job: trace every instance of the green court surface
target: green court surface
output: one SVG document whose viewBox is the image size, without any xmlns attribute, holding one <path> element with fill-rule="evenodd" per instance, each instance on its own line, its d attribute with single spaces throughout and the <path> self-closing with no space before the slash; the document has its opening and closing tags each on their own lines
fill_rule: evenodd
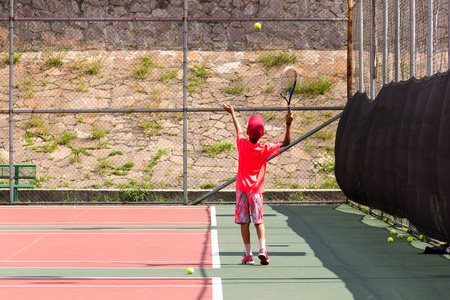
<svg viewBox="0 0 450 300">
<path fill-rule="evenodd" d="M 167 268 L 110 269 L 80 268 L 65 269 L 61 268 L 0 268 L 0 277 L 190 277 L 217 277 L 222 279 L 223 299 L 284 299 L 447 299 L 450 294 L 450 261 L 448 255 L 423 255 L 423 250 L 427 244 L 414 238 L 412 243 L 407 242 L 408 234 L 395 227 L 397 233 L 403 233 L 403 240 L 390 234 L 391 226 L 346 205 L 300 206 L 265 206 L 265 220 L 270 266 L 261 266 L 256 256 L 259 248 L 255 230 L 251 227 L 253 250 L 256 264 L 252 266 L 239 264 L 243 254 L 243 248 L 238 225 L 234 224 L 234 206 L 216 206 L 217 226 L 196 226 L 196 228 L 204 228 L 217 229 L 220 255 L 220 268 L 209 268 L 197 269 L 193 275 L 188 275 L 185 269 Z M 386 242 L 389 236 L 395 238 L 393 243 Z"/>
</svg>

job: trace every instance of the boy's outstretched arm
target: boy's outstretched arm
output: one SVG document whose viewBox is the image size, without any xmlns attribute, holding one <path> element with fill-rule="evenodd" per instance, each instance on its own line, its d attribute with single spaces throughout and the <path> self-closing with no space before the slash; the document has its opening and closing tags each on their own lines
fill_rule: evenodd
<svg viewBox="0 0 450 300">
<path fill-rule="evenodd" d="M 293 120 L 292 112 L 290 112 L 290 113 L 286 115 L 286 132 L 284 140 L 281 144 L 281 147 L 284 147 L 289 145 L 291 140 L 291 124 Z"/>
<path fill-rule="evenodd" d="M 242 130 L 238 120 L 237 119 L 233 108 L 230 104 L 226 103 L 227 104 L 223 104 L 223 107 L 225 111 L 231 114 L 236 131 L 236 135 L 237 134 L 243 131 Z"/>
</svg>

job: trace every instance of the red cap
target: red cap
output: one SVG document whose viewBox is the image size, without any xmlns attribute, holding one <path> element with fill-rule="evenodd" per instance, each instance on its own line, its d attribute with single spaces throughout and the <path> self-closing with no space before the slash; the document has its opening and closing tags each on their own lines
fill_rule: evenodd
<svg viewBox="0 0 450 300">
<path fill-rule="evenodd" d="M 258 139 L 262 137 L 264 133 L 264 123 L 262 117 L 258 115 L 253 115 L 249 120 L 247 130 L 247 135 L 248 135 L 250 139 Z"/>
</svg>

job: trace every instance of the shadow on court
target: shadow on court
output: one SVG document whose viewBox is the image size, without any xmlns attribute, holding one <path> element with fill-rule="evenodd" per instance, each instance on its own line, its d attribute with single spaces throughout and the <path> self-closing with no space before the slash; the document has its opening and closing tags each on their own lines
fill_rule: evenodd
<svg viewBox="0 0 450 300">
<path fill-rule="evenodd" d="M 314 256 L 322 262 L 323 266 L 338 276 L 343 282 L 355 299 L 448 299 L 450 292 L 450 260 L 442 255 L 423 255 L 423 249 L 427 244 L 419 242 L 414 242 L 414 246 L 406 241 L 406 238 L 398 239 L 390 234 L 384 223 L 377 220 L 372 221 L 379 227 L 365 224 L 361 221 L 370 217 L 348 207 L 341 210 L 336 206 L 271 206 L 273 210 L 286 216 L 288 225 L 299 236 L 303 238 L 312 250 Z M 394 243 L 386 243 L 389 236 L 394 237 Z M 328 289 L 325 281 L 322 289 Z"/>
</svg>

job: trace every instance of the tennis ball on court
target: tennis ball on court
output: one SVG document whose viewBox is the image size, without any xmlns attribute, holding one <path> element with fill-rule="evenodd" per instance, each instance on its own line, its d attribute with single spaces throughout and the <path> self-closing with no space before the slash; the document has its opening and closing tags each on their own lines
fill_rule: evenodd
<svg viewBox="0 0 450 300">
<path fill-rule="evenodd" d="M 260 30 L 261 28 L 261 24 L 260 23 L 256 23 L 255 22 L 254 27 L 256 30 Z"/>
<path fill-rule="evenodd" d="M 194 268 L 190 267 L 187 268 L 187 273 L 189 274 L 193 274 L 194 272 Z"/>
<path fill-rule="evenodd" d="M 420 240 L 424 240 L 425 239 L 424 235 L 420 235 L 419 238 Z"/>
<path fill-rule="evenodd" d="M 412 242 L 413 240 L 413 238 L 412 237 L 408 237 L 407 240 L 408 242 Z"/>
<path fill-rule="evenodd" d="M 393 241 L 393 238 L 391 237 L 390 237 L 386 240 L 390 243 L 394 242 Z"/>
<path fill-rule="evenodd" d="M 394 229 L 393 228 L 390 232 L 391 234 L 395 234 L 396 233 Z"/>
<path fill-rule="evenodd" d="M 402 234 L 398 234 L 397 237 L 398 239 L 402 239 L 403 237 L 403 235 Z"/>
</svg>

